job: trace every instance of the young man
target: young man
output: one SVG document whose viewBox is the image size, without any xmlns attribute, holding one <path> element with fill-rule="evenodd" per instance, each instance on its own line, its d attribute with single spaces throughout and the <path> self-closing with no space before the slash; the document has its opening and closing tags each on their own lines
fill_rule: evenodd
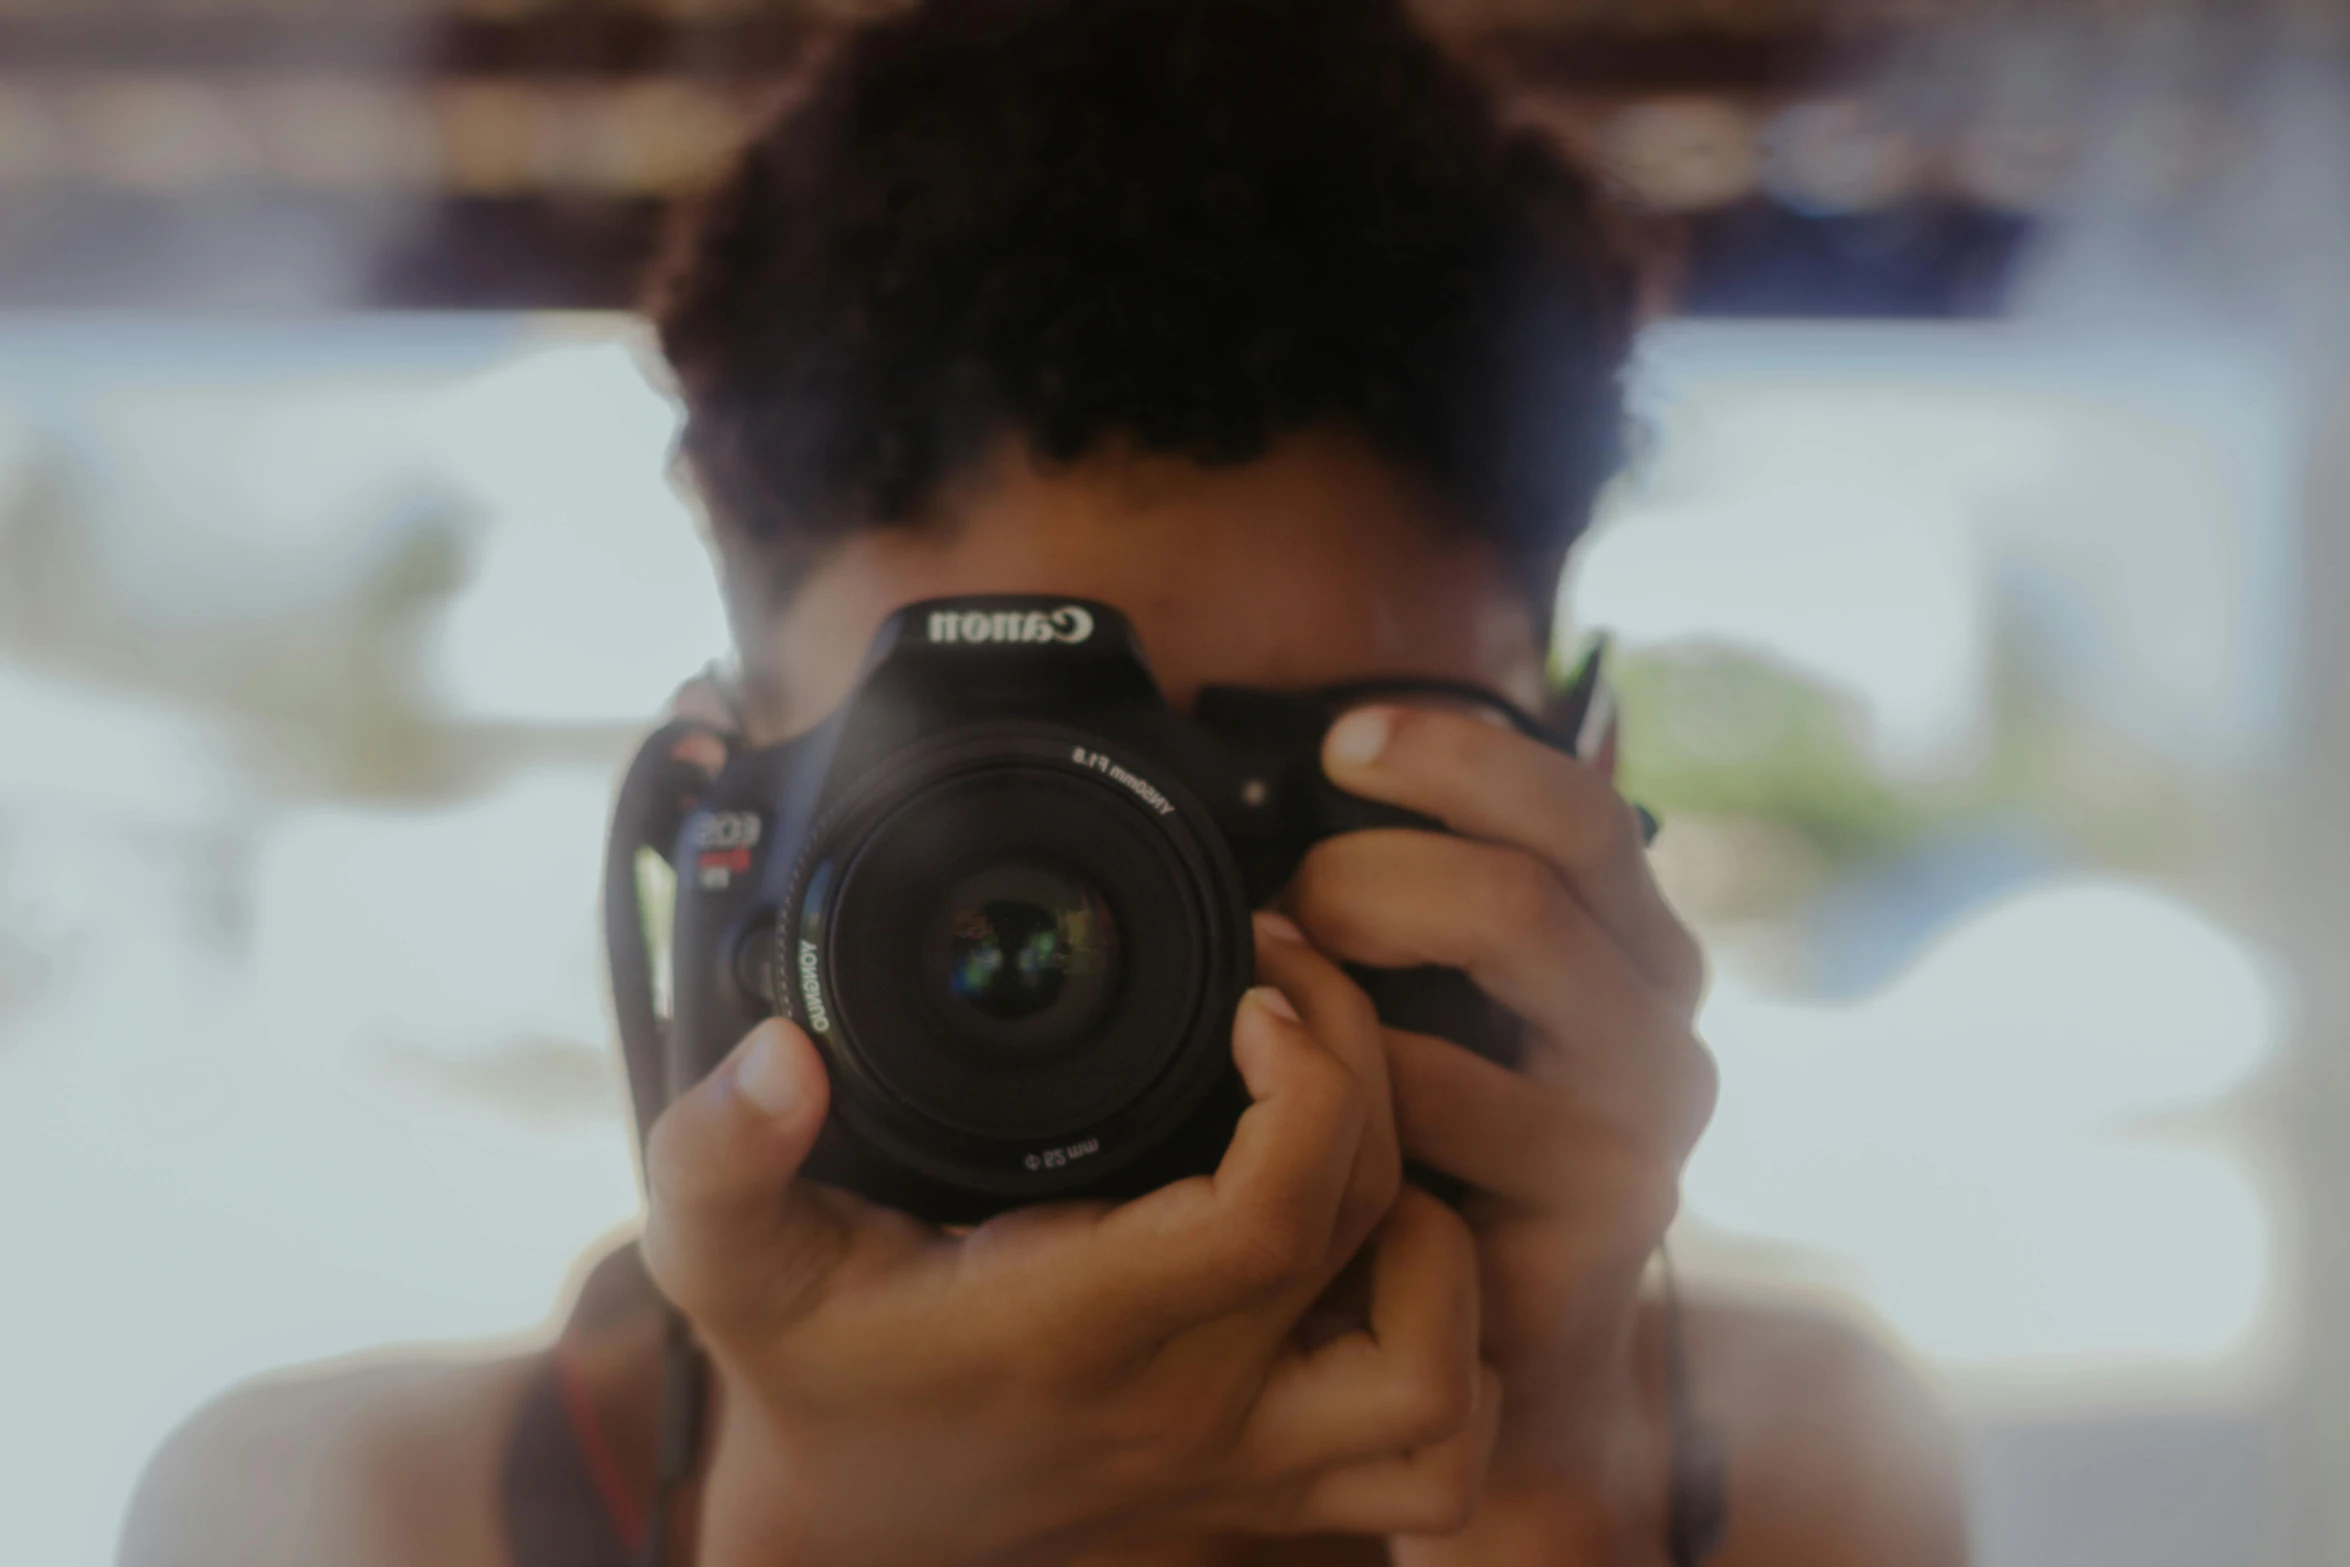
<svg viewBox="0 0 2350 1567">
<path fill-rule="evenodd" d="M 689 1320 L 716 1373 L 702 1468 L 665 1511 L 667 1560 L 723 1567 L 1280 1562 L 1935 1567 L 1965 1554 L 1950 1444 L 1929 1404 L 1888 1358 L 1828 1323 L 1713 1305 L 1677 1324 L 1642 1288 L 1713 1089 L 1692 1025 L 1702 963 L 1648 874 L 1635 816 L 1600 776 L 1510 730 L 1442 709 L 1372 707 L 1333 728 L 1323 762 L 1343 788 L 1438 817 L 1452 833 L 1362 832 L 1322 843 L 1257 931 L 1260 986 L 1241 1006 L 1232 1044 L 1254 1102 L 1219 1171 L 1120 1205 L 1033 1209 L 951 1235 L 794 1176 L 829 1102 L 824 1066 L 805 1035 L 771 1022 L 666 1113 L 651 1138 L 645 1272 Z M 1540 705 L 1557 571 L 1615 460 L 1631 295 L 1586 180 L 1498 126 L 1493 105 L 1385 0 L 937 0 L 850 37 L 716 189 L 666 276 L 656 315 L 689 414 L 681 455 L 706 502 L 741 651 L 740 721 L 755 745 L 808 729 L 848 696 L 872 631 L 898 605 L 948 593 L 1045 592 L 1120 606 L 1175 704 L 1212 682 L 1301 689 L 1372 676 L 1439 676 Z M 619 1564 L 643 1535 L 655 1461 L 661 1330 L 633 1252 L 605 1267 L 549 1356 L 281 1383 L 234 1396 L 196 1420 L 156 1461 L 128 1530 L 126 1564 Z M 1509 1073 L 1445 1041 L 1383 1030 L 1339 963 L 1458 966 L 1526 1023 L 1527 1068 Z M 1709 1529 L 1669 1393 L 1677 1385 L 1723 1445 L 1727 1533 Z M 1409 1157 L 1466 1185 L 1450 1206 L 1400 1180 Z"/>
</svg>

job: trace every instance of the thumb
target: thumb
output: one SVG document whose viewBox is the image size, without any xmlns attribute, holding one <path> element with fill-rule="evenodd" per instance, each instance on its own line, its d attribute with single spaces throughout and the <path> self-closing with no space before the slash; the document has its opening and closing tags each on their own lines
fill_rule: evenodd
<svg viewBox="0 0 2350 1567">
<path fill-rule="evenodd" d="M 830 1089 L 821 1060 L 806 1034 L 783 1019 L 762 1022 L 711 1074 L 669 1106 L 651 1130 L 645 1161 L 649 1194 L 644 1253 L 653 1277 L 665 1295 L 699 1325 L 722 1332 L 728 1319 L 789 1315 L 823 1278 L 846 1245 L 845 1220 L 823 1193 L 795 1178 L 825 1119 Z"/>
</svg>

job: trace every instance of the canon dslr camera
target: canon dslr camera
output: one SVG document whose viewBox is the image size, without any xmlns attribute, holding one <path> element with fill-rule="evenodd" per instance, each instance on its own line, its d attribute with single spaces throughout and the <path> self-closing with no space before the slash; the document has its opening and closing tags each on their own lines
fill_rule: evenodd
<svg viewBox="0 0 2350 1567">
<path fill-rule="evenodd" d="M 1336 790 L 1318 763 L 1323 733 L 1344 709 L 1369 698 L 1474 704 L 1549 740 L 1531 721 L 1488 692 L 1431 681 L 1380 682 L 1306 693 L 1210 687 L 1187 716 L 1163 699 L 1124 617 L 1105 604 L 1052 598 L 987 597 L 934 601 L 902 609 L 880 629 L 852 698 L 813 731 L 762 751 L 732 750 L 717 774 L 676 765 L 678 728 L 655 737 L 624 790 L 610 876 L 612 962 L 641 1124 L 712 1068 L 764 1017 L 781 1011 L 808 1032 L 825 1056 L 832 1087 L 830 1116 L 803 1173 L 938 1222 L 967 1222 L 1040 1199 L 1128 1196 L 1215 1166 L 1247 1101 L 1229 1050 L 1236 1004 L 1253 979 L 1250 910 L 1272 900 L 1316 841 L 1361 827 L 1435 824 Z M 1516 1024 L 1455 970 L 1357 971 L 1389 1024 L 1439 1034 L 1503 1062 L 1515 1061 Z M 636 851 L 649 845 L 675 868 L 669 1022 L 659 1023 L 635 888 Z"/>
</svg>

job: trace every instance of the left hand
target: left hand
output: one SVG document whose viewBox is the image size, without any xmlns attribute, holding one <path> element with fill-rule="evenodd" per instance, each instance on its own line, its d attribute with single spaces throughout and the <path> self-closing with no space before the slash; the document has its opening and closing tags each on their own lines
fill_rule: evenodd
<svg viewBox="0 0 2350 1567">
<path fill-rule="evenodd" d="M 1379 707 L 1351 712 L 1325 741 L 1324 767 L 1342 789 L 1436 817 L 1452 832 L 1358 831 L 1320 843 L 1305 860 L 1283 903 L 1315 945 L 1341 960 L 1384 967 L 1458 966 L 1525 1023 L 1526 1059 L 1515 1073 L 1441 1039 L 1386 1032 L 1403 1151 L 1473 1189 L 1462 1209 L 1478 1239 L 1484 1321 L 1483 1352 L 1504 1380 L 1504 1424 L 1490 1496 L 1521 1488 L 1609 1489 L 1609 1477 L 1593 1472 L 1639 1399 L 1630 1351 L 1641 1278 L 1677 1208 L 1680 1170 L 1713 1108 L 1716 1072 L 1692 1025 L 1703 982 L 1703 956 L 1651 877 L 1637 816 L 1603 775 L 1559 752 L 1474 716 L 1427 708 Z"/>
</svg>

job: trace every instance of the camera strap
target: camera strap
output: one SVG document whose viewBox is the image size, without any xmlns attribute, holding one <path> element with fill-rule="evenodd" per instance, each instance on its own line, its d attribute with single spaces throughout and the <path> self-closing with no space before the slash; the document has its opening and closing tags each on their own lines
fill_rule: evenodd
<svg viewBox="0 0 2350 1567">
<path fill-rule="evenodd" d="M 684 823 L 731 751 L 731 738 L 716 726 L 692 718 L 667 723 L 647 739 L 625 773 L 616 802 L 605 861 L 603 919 L 609 985 L 626 1067 L 639 1153 L 672 1093 L 667 1026 L 657 968 L 667 957 L 646 910 L 647 882 L 660 882 L 663 897 L 673 895 L 675 872 L 672 856 Z M 662 1400 L 659 1466 L 655 1495 L 638 1550 L 640 1567 L 660 1567 L 666 1553 L 671 1496 L 696 1468 L 707 1386 L 706 1368 L 684 1317 L 664 1301 Z"/>
<path fill-rule="evenodd" d="M 608 982 L 623 1050 L 639 1149 L 670 1096 L 667 1035 L 660 980 L 657 930 L 666 929 L 668 913 L 662 909 L 658 924 L 647 919 L 647 882 L 666 898 L 675 874 L 671 859 L 682 826 L 726 758 L 730 742 L 718 729 L 696 720 L 677 720 L 663 726 L 647 739 L 625 772 L 615 804 L 604 866 L 603 925 Z"/>
</svg>

